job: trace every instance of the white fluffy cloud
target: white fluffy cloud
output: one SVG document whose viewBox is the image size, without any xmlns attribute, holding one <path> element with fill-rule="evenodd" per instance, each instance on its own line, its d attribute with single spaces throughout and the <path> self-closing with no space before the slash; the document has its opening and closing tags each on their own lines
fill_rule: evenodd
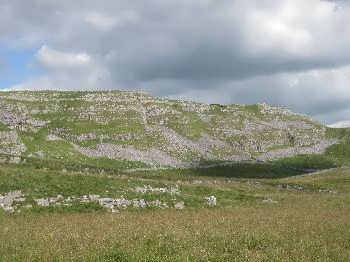
<svg viewBox="0 0 350 262">
<path fill-rule="evenodd" d="M 337 128 L 341 128 L 350 127 L 350 121 L 338 121 L 332 124 L 328 125 L 330 127 Z"/>
<path fill-rule="evenodd" d="M 96 59 L 94 59 L 89 55 L 85 53 L 75 52 L 67 52 L 51 48 L 44 45 L 37 52 L 35 56 L 36 58 L 36 65 L 45 75 L 37 77 L 28 80 L 23 83 L 20 83 L 10 88 L 17 90 L 34 90 L 49 89 L 72 90 L 78 90 L 85 89 L 89 90 L 110 89 L 110 74 L 108 69 Z"/>
<path fill-rule="evenodd" d="M 156 95 L 225 103 L 253 103 L 265 101 L 274 104 L 286 105 L 297 111 L 311 114 L 321 121 L 345 121 L 344 114 L 350 107 L 349 75 L 350 55 L 350 12 L 350 6 L 346 1 L 292 0 L 247 1 L 243 0 L 187 0 L 169 1 L 151 0 L 139 1 L 105 0 L 101 1 L 85 0 L 67 1 L 16 0 L 0 1 L 0 41 L 9 48 L 37 48 L 36 65 L 44 74 L 19 84 L 14 88 L 87 89 L 121 88 L 126 89 L 144 89 Z"/>
<path fill-rule="evenodd" d="M 37 55 L 38 61 L 43 65 L 47 67 L 60 68 L 67 69 L 67 68 L 87 66 L 92 63 L 91 58 L 88 54 L 84 53 L 80 53 L 66 52 L 58 51 L 44 45 L 38 50 Z"/>
</svg>

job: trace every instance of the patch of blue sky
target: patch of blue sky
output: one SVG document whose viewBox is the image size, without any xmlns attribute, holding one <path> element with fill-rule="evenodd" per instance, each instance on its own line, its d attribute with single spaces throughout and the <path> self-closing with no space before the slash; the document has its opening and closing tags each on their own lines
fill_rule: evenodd
<svg viewBox="0 0 350 262">
<path fill-rule="evenodd" d="M 34 66 L 35 59 L 35 55 L 38 49 L 9 49 L 0 47 L 0 89 L 8 88 L 9 87 L 20 83 L 30 78 L 40 75 L 39 69 Z"/>
</svg>

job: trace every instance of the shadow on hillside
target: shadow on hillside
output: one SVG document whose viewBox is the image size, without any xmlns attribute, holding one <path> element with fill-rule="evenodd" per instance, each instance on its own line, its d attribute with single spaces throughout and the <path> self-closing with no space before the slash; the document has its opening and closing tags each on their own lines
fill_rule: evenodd
<svg viewBox="0 0 350 262">
<path fill-rule="evenodd" d="M 304 174 L 315 170 L 306 169 L 302 169 L 267 163 L 241 163 L 239 164 L 234 164 L 227 166 L 211 168 L 200 168 L 188 170 L 187 171 L 190 175 L 199 176 L 221 177 L 234 178 L 279 178 L 299 175 Z"/>
<path fill-rule="evenodd" d="M 23 158 L 20 164 L 13 164 L 18 167 L 28 167 L 30 168 L 57 171 L 85 172 L 101 174 L 101 173 L 113 175 L 124 174 L 140 176 L 150 178 L 163 178 L 165 177 L 173 179 L 196 177 L 214 177 L 233 178 L 270 179 L 281 178 L 300 175 L 320 170 L 336 167 L 334 163 L 321 155 L 317 156 L 307 156 L 305 155 L 272 162 L 243 162 L 239 163 L 235 162 L 224 166 L 194 168 L 188 169 L 165 169 L 153 170 L 155 169 L 137 170 L 134 172 L 125 172 L 118 166 L 108 168 L 102 165 L 88 165 L 80 163 L 70 162 L 55 160 L 48 160 L 33 158 Z"/>
<path fill-rule="evenodd" d="M 143 175 L 149 177 L 158 178 L 156 177 L 173 176 L 178 178 L 187 177 L 197 177 L 195 176 L 210 177 L 237 178 L 246 178 L 257 179 L 261 178 L 272 179 L 301 175 L 312 172 L 336 167 L 337 165 L 326 157 L 322 155 L 301 155 L 296 157 L 270 162 L 243 162 L 239 163 L 235 162 L 224 166 L 219 166 L 207 168 L 177 169 L 161 170 L 144 172 Z"/>
<path fill-rule="evenodd" d="M 315 170 L 289 167 L 279 164 L 269 163 L 235 163 L 226 166 L 205 168 L 181 169 L 174 169 L 154 171 L 144 173 L 149 173 L 149 175 L 153 177 L 164 176 L 164 175 L 169 176 L 173 175 L 176 177 L 182 176 L 189 177 L 193 176 L 210 177 L 238 178 L 265 178 L 270 179 L 287 177 L 299 175 L 314 171 Z"/>
</svg>

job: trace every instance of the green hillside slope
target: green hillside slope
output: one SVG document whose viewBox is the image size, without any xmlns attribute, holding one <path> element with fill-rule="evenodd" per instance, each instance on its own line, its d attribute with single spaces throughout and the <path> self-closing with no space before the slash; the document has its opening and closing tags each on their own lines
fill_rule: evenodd
<svg viewBox="0 0 350 262">
<path fill-rule="evenodd" d="M 265 162 L 294 157 L 298 155 L 327 155 L 327 159 L 337 164 L 346 161 L 346 145 L 339 145 L 339 138 L 347 136 L 346 131 L 338 131 L 330 130 L 306 116 L 294 113 L 284 108 L 271 107 L 265 104 L 251 105 L 212 105 L 183 101 L 178 101 L 155 98 L 141 92 L 51 92 L 0 92 L 0 153 L 3 160 L 18 163 L 25 161 L 59 163 L 69 166 L 82 166 L 100 168 L 128 169 L 158 167 L 188 168 L 209 167 L 246 161 L 255 162 Z"/>
</svg>

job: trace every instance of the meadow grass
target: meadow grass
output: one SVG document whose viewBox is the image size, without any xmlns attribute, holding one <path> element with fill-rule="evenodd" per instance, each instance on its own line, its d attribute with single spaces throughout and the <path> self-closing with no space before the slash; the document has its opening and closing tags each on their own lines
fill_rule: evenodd
<svg viewBox="0 0 350 262">
<path fill-rule="evenodd" d="M 179 183 L 181 193 L 175 201 L 185 201 L 185 210 L 165 209 L 126 209 L 117 214 L 112 214 L 94 204 L 85 204 L 64 208 L 36 208 L 16 214 L 6 214 L 0 211 L 0 261 L 323 261 L 348 261 L 350 254 L 350 170 L 346 168 L 337 169 L 319 174 L 276 178 L 232 178 L 212 176 L 182 175 L 182 181 L 174 181 L 171 174 L 153 177 L 149 174 L 124 174 L 104 175 L 88 172 L 65 172 L 7 165 L 0 165 L 0 194 L 13 190 L 22 190 L 31 202 L 33 198 L 41 196 L 99 194 L 114 197 L 123 195 L 130 198 L 139 197 L 172 202 L 172 196 L 158 194 L 140 195 L 131 190 L 138 185 L 167 186 Z M 211 209 L 203 203 L 203 197 L 215 194 L 219 204 Z M 302 187 L 302 190 L 280 188 L 285 184 Z M 327 194 L 319 189 L 333 190 Z"/>
<path fill-rule="evenodd" d="M 7 126 L 1 122 L 0 123 L 0 131 L 8 131 L 9 130 Z"/>
<path fill-rule="evenodd" d="M 32 215 L 1 218 L 0 240 L 0 256 L 3 261 L 323 261 L 348 261 L 350 254 L 350 233 L 349 208 L 339 208 L 307 207 L 303 205 L 297 208 L 275 207 L 216 209 L 211 209 L 176 211 L 172 210 L 162 211 L 148 211 L 140 213 L 125 212 L 119 215 L 103 214 L 104 213 Z"/>
</svg>

